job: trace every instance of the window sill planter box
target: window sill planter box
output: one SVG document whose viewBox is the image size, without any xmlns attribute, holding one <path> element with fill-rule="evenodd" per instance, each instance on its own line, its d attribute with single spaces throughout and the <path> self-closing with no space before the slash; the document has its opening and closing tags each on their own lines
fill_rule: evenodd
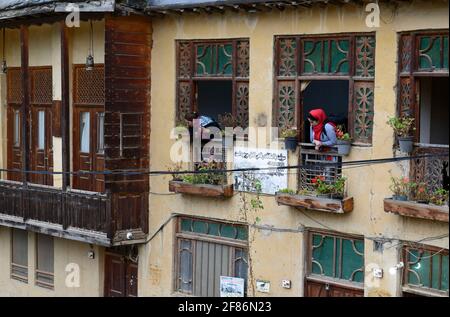
<svg viewBox="0 0 450 317">
<path fill-rule="evenodd" d="M 385 212 L 397 214 L 403 216 L 432 220 L 444 222 L 449 222 L 449 205 L 440 206 L 429 204 L 423 204 L 412 201 L 404 201 L 394 200 L 389 198 L 384 200 L 384 208 Z"/>
<path fill-rule="evenodd" d="M 294 195 L 282 193 L 276 193 L 276 200 L 279 205 L 284 205 L 293 207 L 303 209 L 318 211 L 322 211 L 331 213 L 342 214 L 350 212 L 353 210 L 353 197 L 348 197 L 341 200 L 335 199 L 316 197 L 312 196 Z"/>
<path fill-rule="evenodd" d="M 233 185 L 220 185 L 198 184 L 193 184 L 187 183 L 180 181 L 169 181 L 169 190 L 170 192 L 201 196 L 206 197 L 224 197 L 228 198 L 233 196 L 234 191 L 233 189 Z"/>
</svg>

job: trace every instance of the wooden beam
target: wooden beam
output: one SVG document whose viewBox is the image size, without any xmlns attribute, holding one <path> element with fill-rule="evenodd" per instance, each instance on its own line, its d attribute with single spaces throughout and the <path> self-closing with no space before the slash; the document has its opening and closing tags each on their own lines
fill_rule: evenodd
<svg viewBox="0 0 450 317">
<path fill-rule="evenodd" d="M 233 197 L 233 185 L 219 185 L 197 184 L 191 184 L 180 181 L 169 181 L 169 190 L 170 192 L 186 194 L 199 196 L 206 197 Z"/>
<path fill-rule="evenodd" d="M 384 199 L 384 208 L 385 212 L 397 214 L 403 216 L 425 219 L 444 222 L 449 223 L 449 206 L 438 206 L 430 204 L 422 204 L 410 201 L 402 201 L 390 199 Z"/>
<path fill-rule="evenodd" d="M 29 105 L 30 101 L 29 86 L 29 31 L 27 26 L 21 26 L 20 31 L 21 59 L 22 91 L 23 94 L 22 99 L 22 122 L 21 126 L 22 130 L 21 138 L 22 148 L 22 169 L 26 171 L 30 171 L 29 156 L 30 151 L 29 134 L 29 113 L 30 109 Z M 26 187 L 29 180 L 29 174 L 24 172 L 22 175 L 22 181 Z"/>
<path fill-rule="evenodd" d="M 322 211 L 339 214 L 342 214 L 350 212 L 353 210 L 353 197 L 348 197 L 342 200 L 323 198 L 316 197 L 310 196 L 294 195 L 278 193 L 276 196 L 276 200 L 279 205 L 285 205 L 301 209 L 305 209 L 318 211 Z"/>
<path fill-rule="evenodd" d="M 61 106 L 61 125 L 62 147 L 62 170 L 63 168 L 62 185 L 63 191 L 66 191 L 70 185 L 70 176 L 68 173 L 70 169 L 70 114 L 69 109 L 70 105 L 69 92 L 70 87 L 69 80 L 69 51 L 68 47 L 69 45 L 68 40 L 69 42 L 68 30 L 65 24 L 65 21 L 61 21 L 60 24 L 61 56 L 61 83 L 62 87 Z"/>
</svg>

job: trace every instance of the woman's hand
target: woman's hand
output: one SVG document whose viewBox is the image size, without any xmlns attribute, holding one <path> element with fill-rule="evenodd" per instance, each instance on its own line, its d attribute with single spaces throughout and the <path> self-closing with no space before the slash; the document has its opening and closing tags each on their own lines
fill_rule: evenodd
<svg viewBox="0 0 450 317">
<path fill-rule="evenodd" d="M 314 140 L 313 142 L 315 145 L 315 150 L 316 150 L 318 151 L 322 145 L 322 142 L 317 140 Z"/>
</svg>

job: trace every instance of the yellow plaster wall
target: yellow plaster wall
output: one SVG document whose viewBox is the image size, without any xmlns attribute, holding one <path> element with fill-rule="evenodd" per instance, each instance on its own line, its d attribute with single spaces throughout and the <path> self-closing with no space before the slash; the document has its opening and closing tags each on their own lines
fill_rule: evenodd
<svg viewBox="0 0 450 317">
<path fill-rule="evenodd" d="M 54 238 L 54 271 L 55 277 L 54 290 L 49 290 L 35 285 L 36 253 L 36 233 L 28 232 L 28 283 L 19 282 L 10 278 L 11 244 L 11 229 L 4 227 L 0 227 L 0 296 L 16 296 L 51 297 L 55 296 L 74 297 L 95 297 L 103 295 L 103 278 L 104 256 L 104 248 L 64 239 Z M 66 280 L 70 273 L 66 269 L 70 264 L 74 264 L 78 265 L 80 272 L 79 287 L 67 287 Z M 95 252 L 95 259 L 89 259 L 87 253 L 92 250 Z"/>
<path fill-rule="evenodd" d="M 273 48 L 275 35 L 298 34 L 319 34 L 349 32 L 376 32 L 375 119 L 372 147 L 353 147 L 347 161 L 392 157 L 393 132 L 385 123 L 388 117 L 396 113 L 397 32 L 408 30 L 448 28 L 448 17 L 447 4 L 441 1 L 415 1 L 411 4 L 402 4 L 394 13 L 391 6 L 382 6 L 382 19 L 380 28 L 370 29 L 365 24 L 366 14 L 363 7 L 350 5 L 339 7 L 331 5 L 324 8 L 318 7 L 253 14 L 233 13 L 202 15 L 185 15 L 153 20 L 152 83 L 152 101 L 151 170 L 164 170 L 171 165 L 169 154 L 173 141 L 169 141 L 170 130 L 174 125 L 176 97 L 175 64 L 175 39 L 199 39 L 250 38 L 250 125 L 255 126 L 257 116 L 262 113 L 268 117 L 268 122 L 272 122 L 273 74 Z M 333 215 L 316 212 L 303 213 L 294 209 L 277 205 L 271 196 L 263 197 L 264 209 L 257 214 L 249 212 L 249 223 L 253 223 L 257 215 L 261 220 L 260 224 L 279 228 L 296 229 L 304 227 L 321 228 L 327 227 L 340 232 L 356 234 L 370 238 L 383 236 L 395 239 L 415 241 L 423 238 L 448 233 L 447 224 L 400 217 L 385 213 L 383 209 L 383 199 L 389 196 L 389 172 L 401 174 L 400 164 L 386 164 L 345 170 L 344 174 L 348 177 L 348 191 L 355 199 L 355 211 L 346 215 Z M 274 232 L 266 236 L 262 230 L 250 228 L 250 235 L 255 237 L 251 245 L 253 279 L 271 280 L 271 291 L 269 296 L 303 296 L 304 251 L 302 247 L 303 234 Z M 169 177 L 156 176 L 150 178 L 152 191 L 150 198 L 150 231 L 151 235 L 165 221 L 170 213 L 179 213 L 233 221 L 243 220 L 242 207 L 239 196 L 224 201 L 197 197 L 157 195 L 168 192 Z M 140 295 L 172 295 L 173 267 L 173 229 L 170 225 L 148 245 L 141 249 L 140 276 Z M 366 240 L 365 255 L 366 265 L 372 262 L 388 269 L 392 263 L 396 264 L 398 252 L 393 247 L 381 255 L 373 254 L 372 240 Z M 385 275 L 377 289 L 383 294 L 399 295 L 399 285 L 397 278 Z M 283 278 L 292 280 L 293 289 L 287 291 L 279 286 Z M 429 244 L 448 248 L 448 238 L 429 242 Z M 295 175 L 290 175 L 289 184 L 295 184 Z M 148 282 L 156 280 L 162 283 L 160 287 Z M 366 285 L 366 295 L 377 294 L 370 290 Z M 290 157 L 289 161 L 295 164 L 296 158 Z"/>
</svg>

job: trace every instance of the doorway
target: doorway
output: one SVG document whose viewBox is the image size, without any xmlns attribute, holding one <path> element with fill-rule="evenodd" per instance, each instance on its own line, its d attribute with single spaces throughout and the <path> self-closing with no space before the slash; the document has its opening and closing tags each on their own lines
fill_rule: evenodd
<svg viewBox="0 0 450 317">
<path fill-rule="evenodd" d="M 73 114 L 73 168 L 75 173 L 80 173 L 74 175 L 73 186 L 76 189 L 95 192 L 104 192 L 104 175 L 95 173 L 95 172 L 104 170 L 104 112 L 103 108 L 93 107 L 75 106 Z"/>
<path fill-rule="evenodd" d="M 138 297 L 138 263 L 133 261 L 128 257 L 122 254 L 116 253 L 106 253 L 105 258 L 105 266 L 104 297 Z"/>
</svg>

